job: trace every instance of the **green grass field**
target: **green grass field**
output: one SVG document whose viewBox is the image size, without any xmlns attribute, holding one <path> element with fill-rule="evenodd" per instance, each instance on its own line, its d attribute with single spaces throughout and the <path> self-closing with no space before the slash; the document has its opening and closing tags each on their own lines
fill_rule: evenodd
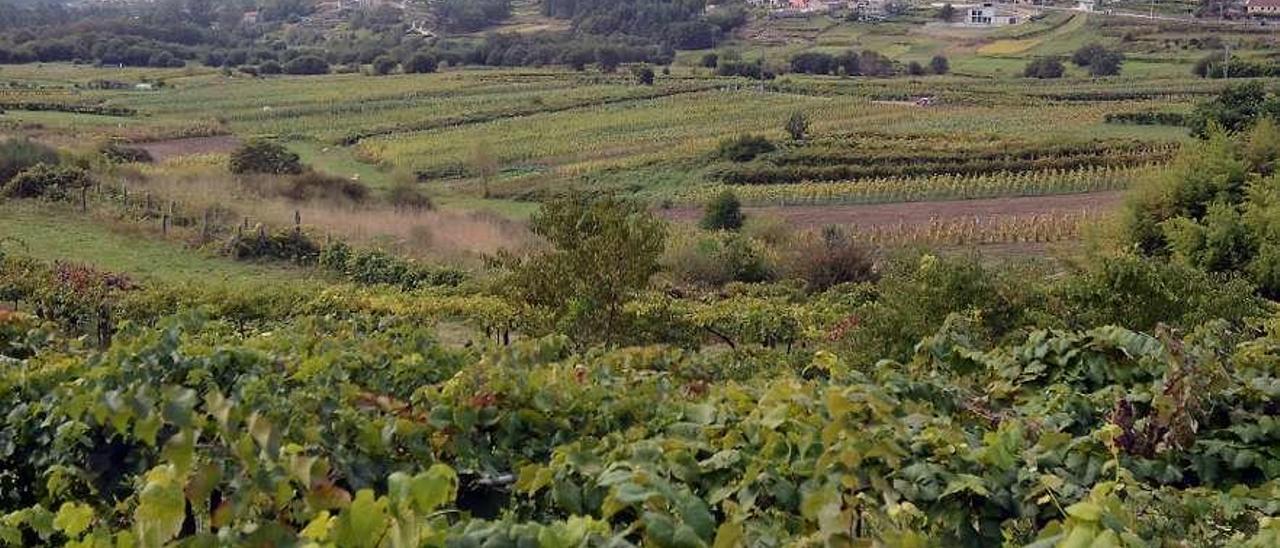
<svg viewBox="0 0 1280 548">
<path fill-rule="evenodd" d="M 80 218 L 79 213 L 63 207 L 30 204 L 0 203 L 0 239 L 7 239 L 3 245 L 7 251 L 51 261 L 56 260 L 86 263 L 109 271 L 124 272 L 141 279 L 150 279 L 176 284 L 264 284 L 282 281 L 298 281 L 306 277 L 302 271 L 281 267 L 249 264 L 211 255 L 135 231 L 131 225 L 122 225 L 113 229 L 110 224 L 91 218 Z"/>
</svg>

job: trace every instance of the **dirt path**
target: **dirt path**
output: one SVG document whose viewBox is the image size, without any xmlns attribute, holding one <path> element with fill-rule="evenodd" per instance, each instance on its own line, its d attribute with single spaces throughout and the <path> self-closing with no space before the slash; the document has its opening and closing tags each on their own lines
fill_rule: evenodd
<svg viewBox="0 0 1280 548">
<path fill-rule="evenodd" d="M 240 145 L 241 142 L 236 136 L 221 136 L 185 138 L 142 143 L 137 146 L 148 151 L 156 162 L 178 157 L 200 154 L 217 154 L 230 152 Z"/>
<path fill-rule="evenodd" d="M 985 220 L 1009 217 L 1027 217 L 1040 215 L 1090 212 L 1108 209 L 1119 204 L 1124 193 L 1119 191 L 1081 194 L 928 202 L 858 205 L 746 207 L 744 211 L 749 215 L 775 216 L 799 227 L 808 228 L 832 225 L 842 225 L 866 228 L 879 226 L 924 224 L 936 219 L 940 221 L 959 219 L 977 218 Z M 685 207 L 661 211 L 664 217 L 676 221 L 697 221 L 702 215 L 701 208 Z"/>
</svg>

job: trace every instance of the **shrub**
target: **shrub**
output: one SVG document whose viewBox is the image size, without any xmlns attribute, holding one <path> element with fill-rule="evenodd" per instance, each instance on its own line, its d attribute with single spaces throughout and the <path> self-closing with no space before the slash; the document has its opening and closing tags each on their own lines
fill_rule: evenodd
<svg viewBox="0 0 1280 548">
<path fill-rule="evenodd" d="M 386 56 L 380 56 L 373 61 L 372 66 L 373 73 L 376 75 L 387 75 L 394 71 L 398 65 L 394 60 Z"/>
<path fill-rule="evenodd" d="M 726 233 L 712 234 L 702 233 L 679 238 L 672 242 L 664 254 L 663 261 L 675 280 L 683 283 L 709 287 L 719 287 L 732 282 L 755 283 L 775 280 L 776 270 L 763 243 L 739 234 Z"/>
<path fill-rule="evenodd" d="M 308 170 L 289 179 L 285 187 L 281 190 L 280 195 L 295 201 L 324 200 L 338 202 L 362 202 L 367 199 L 369 192 L 366 186 L 356 181 L 310 170 Z"/>
<path fill-rule="evenodd" d="M 719 61 L 719 56 L 715 53 L 707 53 L 702 56 L 700 63 L 702 67 L 707 68 L 717 68 Z"/>
<path fill-rule="evenodd" d="M 744 216 L 741 210 L 741 202 L 731 190 L 725 190 L 706 205 L 700 225 L 705 230 L 720 230 L 737 231 L 743 226 Z"/>
<path fill-rule="evenodd" d="M 835 58 L 829 54 L 818 52 L 802 52 L 792 57 L 790 63 L 792 72 L 808 74 L 830 74 L 835 71 L 836 67 Z"/>
<path fill-rule="evenodd" d="M 292 75 L 313 75 L 328 74 L 330 71 L 329 63 L 320 57 L 312 55 L 303 55 L 288 62 L 282 67 L 284 73 Z"/>
<path fill-rule="evenodd" d="M 930 69 L 933 74 L 942 75 L 949 73 L 950 68 L 948 59 L 944 56 L 938 55 L 932 58 L 930 62 Z"/>
<path fill-rule="evenodd" d="M 110 162 L 115 164 L 134 163 L 149 163 L 153 161 L 151 154 L 145 149 L 137 147 L 129 147 L 113 141 L 102 144 L 97 151 Z"/>
<path fill-rule="evenodd" d="M 300 264 L 313 264 L 320 254 L 320 246 L 303 231 L 295 229 L 285 229 L 271 234 L 261 227 L 257 232 L 237 235 L 226 244 L 225 253 L 238 260 L 257 260 L 261 259 L 284 260 Z"/>
<path fill-rule="evenodd" d="M 229 162 L 229 170 L 236 174 L 248 174 L 252 173 L 267 174 L 300 174 L 303 169 L 299 156 L 278 143 L 265 140 L 252 140 L 245 143 L 232 153 Z"/>
<path fill-rule="evenodd" d="M 1087 68 L 1090 75 L 1095 76 L 1109 76 L 1119 74 L 1124 57 L 1121 52 L 1108 49 L 1096 43 L 1092 43 L 1084 46 L 1075 51 L 1072 56 L 1072 62 L 1078 66 Z"/>
<path fill-rule="evenodd" d="M 785 124 L 784 128 L 790 136 L 792 140 L 800 141 L 806 138 L 810 125 L 808 118 L 803 112 L 796 111 L 791 114 Z"/>
<path fill-rule="evenodd" d="M 593 199 L 578 194 L 547 201 L 530 222 L 531 231 L 550 243 L 550 249 L 525 258 L 503 253 L 494 262 L 508 271 L 499 286 L 513 304 L 539 311 L 533 332 L 563 332 L 580 345 L 623 340 L 628 336 L 623 305 L 633 294 L 647 286 L 651 277 L 659 271 L 659 261 L 666 237 L 666 225 L 638 204 L 611 198 Z"/>
<path fill-rule="evenodd" d="M 736 137 L 721 141 L 718 151 L 718 156 L 723 159 L 735 162 L 748 162 L 760 155 L 774 151 L 776 148 L 772 143 L 762 136 L 750 134 L 744 134 Z"/>
<path fill-rule="evenodd" d="M 0 142 L 0 183 L 7 182 L 19 173 L 38 164 L 57 164 L 60 160 L 58 153 L 52 148 L 24 138 L 19 140 L 15 138 Z"/>
<path fill-rule="evenodd" d="M 432 199 L 414 184 L 408 181 L 399 181 L 388 190 L 387 201 L 398 209 L 420 211 L 433 209 Z"/>
<path fill-rule="evenodd" d="M 912 61 L 908 63 L 907 70 L 908 75 L 915 76 L 921 76 L 925 74 L 925 70 L 923 65 L 916 61 Z"/>
<path fill-rule="evenodd" d="M 3 186 L 3 197 L 18 199 L 35 198 L 45 198 L 51 200 L 62 200 L 70 198 L 73 191 L 90 185 L 91 181 L 87 172 L 79 167 L 44 164 L 37 164 L 12 178 Z"/>
<path fill-rule="evenodd" d="M 876 277 L 874 251 L 871 247 L 860 243 L 836 227 L 828 227 L 819 235 L 812 236 L 796 248 L 789 262 L 792 276 L 805 281 L 810 291 L 820 292 L 844 283 L 873 281 Z"/>
<path fill-rule="evenodd" d="M 1061 62 L 1055 58 L 1037 58 L 1029 63 L 1025 68 L 1023 73 L 1024 77 L 1042 79 L 1054 79 L 1059 78 L 1065 73 L 1065 68 Z"/>
<path fill-rule="evenodd" d="M 632 76 L 638 84 L 651 86 L 654 84 L 655 74 L 651 67 L 645 65 L 640 65 L 631 67 Z"/>
<path fill-rule="evenodd" d="M 435 57 L 426 53 L 417 53 L 413 55 L 404 63 L 403 68 L 406 73 L 415 74 L 419 74 L 432 73 L 436 72 L 438 64 Z"/>
<path fill-rule="evenodd" d="M 277 62 L 268 60 L 258 66 L 258 72 L 262 75 L 278 75 L 283 73 L 283 67 Z"/>
</svg>

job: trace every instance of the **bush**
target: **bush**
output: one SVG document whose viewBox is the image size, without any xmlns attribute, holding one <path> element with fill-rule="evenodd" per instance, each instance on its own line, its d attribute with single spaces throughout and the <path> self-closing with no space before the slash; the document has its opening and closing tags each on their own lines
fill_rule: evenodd
<svg viewBox="0 0 1280 548">
<path fill-rule="evenodd" d="M 651 67 L 645 65 L 631 67 L 632 76 L 638 84 L 643 85 L 651 86 L 654 84 L 655 74 Z"/>
<path fill-rule="evenodd" d="M 790 63 L 792 72 L 808 74 L 830 74 L 834 72 L 836 68 L 836 62 L 834 57 L 829 54 L 818 52 L 804 52 L 796 55 L 791 58 Z"/>
<path fill-rule="evenodd" d="M 70 198 L 75 190 L 87 187 L 92 183 L 87 171 L 76 167 L 45 164 L 37 164 L 14 177 L 7 182 L 0 193 L 5 197 L 14 199 L 45 198 L 51 200 L 64 200 Z"/>
<path fill-rule="evenodd" d="M 305 55 L 296 58 L 286 63 L 283 67 L 283 72 L 292 75 L 315 75 L 328 74 L 330 71 L 329 63 L 320 57 L 311 55 Z"/>
<path fill-rule="evenodd" d="M 1025 68 L 1023 73 L 1025 78 L 1052 79 L 1060 78 L 1065 73 L 1065 68 L 1061 62 L 1055 58 L 1039 58 L 1030 62 Z"/>
<path fill-rule="evenodd" d="M 258 72 L 262 75 L 278 75 L 283 73 L 283 68 L 277 61 L 266 61 L 258 66 Z"/>
<path fill-rule="evenodd" d="M 299 156 L 278 143 L 264 140 L 251 140 L 241 146 L 231 154 L 229 162 L 229 170 L 235 174 L 300 174 L 303 169 Z"/>
<path fill-rule="evenodd" d="M 800 141 L 806 138 L 810 125 L 808 118 L 804 113 L 797 111 L 792 113 L 786 122 L 784 128 L 793 141 Z"/>
<path fill-rule="evenodd" d="M 827 227 L 820 235 L 809 238 L 805 243 L 796 247 L 794 254 L 788 262 L 791 276 L 805 281 L 809 290 L 815 292 L 820 292 L 844 283 L 873 281 L 876 277 L 874 251 L 871 247 L 860 243 L 836 227 Z"/>
<path fill-rule="evenodd" d="M 937 55 L 932 58 L 930 62 L 930 69 L 933 74 L 940 75 L 948 74 L 950 69 L 948 60 L 945 56 Z"/>
<path fill-rule="evenodd" d="M 737 231 L 743 226 L 744 216 L 741 210 L 741 202 L 731 190 L 725 190 L 706 205 L 700 225 L 704 230 L 720 230 Z"/>
<path fill-rule="evenodd" d="M 772 143 L 762 136 L 746 134 L 721 141 L 718 151 L 718 156 L 723 159 L 735 162 L 748 162 L 760 155 L 774 151 L 776 148 Z"/>
<path fill-rule="evenodd" d="M 419 74 L 432 73 L 436 72 L 438 63 L 436 58 L 430 54 L 422 53 L 417 53 L 413 55 L 404 63 L 403 68 L 406 73 L 413 74 Z"/>
<path fill-rule="evenodd" d="M 651 277 L 660 270 L 659 262 L 666 238 L 666 224 L 638 204 L 612 198 L 592 199 L 580 194 L 549 200 L 530 221 L 530 230 L 550 243 L 549 249 L 527 257 L 502 254 L 494 263 L 508 272 L 498 285 L 512 304 L 534 310 L 537 325 L 531 325 L 530 334 L 560 332 L 582 346 L 624 340 L 629 337 L 624 305 L 631 296 L 647 286 Z"/>
<path fill-rule="evenodd" d="M 394 71 L 398 65 L 391 57 L 382 56 L 375 59 L 372 64 L 372 70 L 375 75 L 387 75 Z"/>
<path fill-rule="evenodd" d="M 700 63 L 702 67 L 707 68 L 717 68 L 719 61 L 719 56 L 715 53 L 707 53 L 702 56 Z"/>
<path fill-rule="evenodd" d="M 925 70 L 923 65 L 916 61 L 912 61 L 908 63 L 907 70 L 908 75 L 915 76 L 921 76 L 925 74 Z"/>
<path fill-rule="evenodd" d="M 289 199 L 296 201 L 324 200 L 338 202 L 352 202 L 359 203 L 365 201 L 369 194 L 368 188 L 359 182 L 344 178 L 309 170 L 290 178 L 280 195 Z"/>
<path fill-rule="evenodd" d="M 400 181 L 393 185 L 389 190 L 387 196 L 388 202 L 398 209 L 420 211 L 433 209 L 433 204 L 431 198 L 423 192 L 415 185 L 411 182 L 407 181 Z"/>
<path fill-rule="evenodd" d="M 52 148 L 24 138 L 22 139 L 9 139 L 0 143 L 0 183 L 7 182 L 19 173 L 38 164 L 56 164 L 60 162 L 59 154 Z"/>
<path fill-rule="evenodd" d="M 770 281 L 776 279 L 776 270 L 763 243 L 739 234 L 726 233 L 714 234 L 702 233 L 674 240 L 664 254 L 663 261 L 675 280 L 683 283 L 709 287 L 719 287 L 732 282 L 755 283 Z"/>
<path fill-rule="evenodd" d="M 1072 62 L 1078 66 L 1087 68 L 1090 76 L 1109 76 L 1119 74 L 1124 57 L 1121 52 L 1108 49 L 1096 43 L 1091 43 L 1080 48 L 1073 53 Z"/>
<path fill-rule="evenodd" d="M 260 228 L 256 233 L 237 235 L 228 242 L 225 249 L 226 254 L 238 260 L 257 260 L 264 259 L 289 261 L 298 264 L 314 264 L 320 253 L 320 246 L 302 231 L 295 229 L 287 229 L 272 233 Z"/>
<path fill-rule="evenodd" d="M 98 152 L 110 162 L 115 164 L 134 163 L 149 163 L 153 161 L 151 154 L 145 149 L 136 147 L 127 147 L 113 141 L 105 143 L 99 147 Z"/>
</svg>

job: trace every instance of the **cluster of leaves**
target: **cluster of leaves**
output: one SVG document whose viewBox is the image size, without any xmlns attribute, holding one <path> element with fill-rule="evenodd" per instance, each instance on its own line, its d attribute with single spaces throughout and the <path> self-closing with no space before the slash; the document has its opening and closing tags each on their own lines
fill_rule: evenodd
<svg viewBox="0 0 1280 548">
<path fill-rule="evenodd" d="M 1157 328 L 1155 336 L 1115 327 L 1069 330 L 1031 329 L 995 346 L 972 313 L 948 314 L 900 360 L 866 364 L 805 331 L 806 318 L 848 297 L 848 289 L 801 301 L 743 292 L 704 305 L 655 295 L 624 310 L 666 326 L 684 323 L 733 338 L 737 352 L 709 353 L 663 345 L 578 351 L 562 336 L 530 340 L 484 351 L 446 348 L 412 315 L 376 314 L 372 293 L 351 309 L 336 292 L 328 311 L 302 309 L 255 328 L 190 314 L 158 319 L 156 327 L 125 326 L 106 351 L 90 350 L 15 315 L 0 319 L 0 351 L 8 360 L 0 380 L 0 542 L 163 543 L 173 541 L 272 544 L 310 542 L 343 546 L 474 545 L 522 541 L 544 546 L 639 544 L 670 546 L 864 542 L 953 545 L 1089 543 L 1118 546 L 1178 537 L 1194 545 L 1265 544 L 1276 535 L 1277 466 L 1280 325 L 1271 319 L 1254 329 L 1212 320 L 1201 329 L 1177 333 Z M 916 301 L 954 291 L 980 277 L 962 278 L 941 258 L 917 264 Z M 819 344 L 780 360 L 783 346 Z M 873 300 L 893 299 L 887 286 Z"/>
<path fill-rule="evenodd" d="M 385 252 L 373 249 L 355 250 L 341 242 L 335 242 L 325 248 L 318 258 L 319 266 L 357 283 L 369 285 L 385 284 L 398 286 L 407 289 L 438 286 L 457 286 L 468 278 L 464 272 L 456 269 L 431 267 L 421 265 Z"/>
<path fill-rule="evenodd" d="M 1091 76 L 1113 76 L 1119 74 L 1124 60 L 1123 52 L 1108 49 L 1097 43 L 1092 43 L 1081 47 L 1072 54 L 1072 62 L 1078 66 L 1085 68 Z"/>
<path fill-rule="evenodd" d="M 233 151 L 229 160 L 229 170 L 236 174 L 300 174 L 303 169 L 299 156 L 278 143 L 266 140 L 251 140 Z"/>
<path fill-rule="evenodd" d="M 23 171 L 11 179 L 0 188 L 0 196 L 7 198 L 18 199 L 43 198 L 49 200 L 59 201 L 71 198 L 74 192 L 89 187 L 92 183 L 89 173 L 80 167 L 65 165 L 53 165 L 41 163 Z"/>
<path fill-rule="evenodd" d="M 1164 173 L 1146 183 L 1131 201 L 1126 220 L 1130 239 L 1146 253 L 1170 255 L 1175 260 L 1207 271 L 1245 274 L 1268 296 L 1280 295 L 1280 248 L 1276 247 L 1280 217 L 1280 177 L 1274 173 L 1280 157 L 1280 130 L 1270 118 L 1263 118 L 1246 134 L 1234 139 L 1219 130 L 1184 151 Z"/>
</svg>

